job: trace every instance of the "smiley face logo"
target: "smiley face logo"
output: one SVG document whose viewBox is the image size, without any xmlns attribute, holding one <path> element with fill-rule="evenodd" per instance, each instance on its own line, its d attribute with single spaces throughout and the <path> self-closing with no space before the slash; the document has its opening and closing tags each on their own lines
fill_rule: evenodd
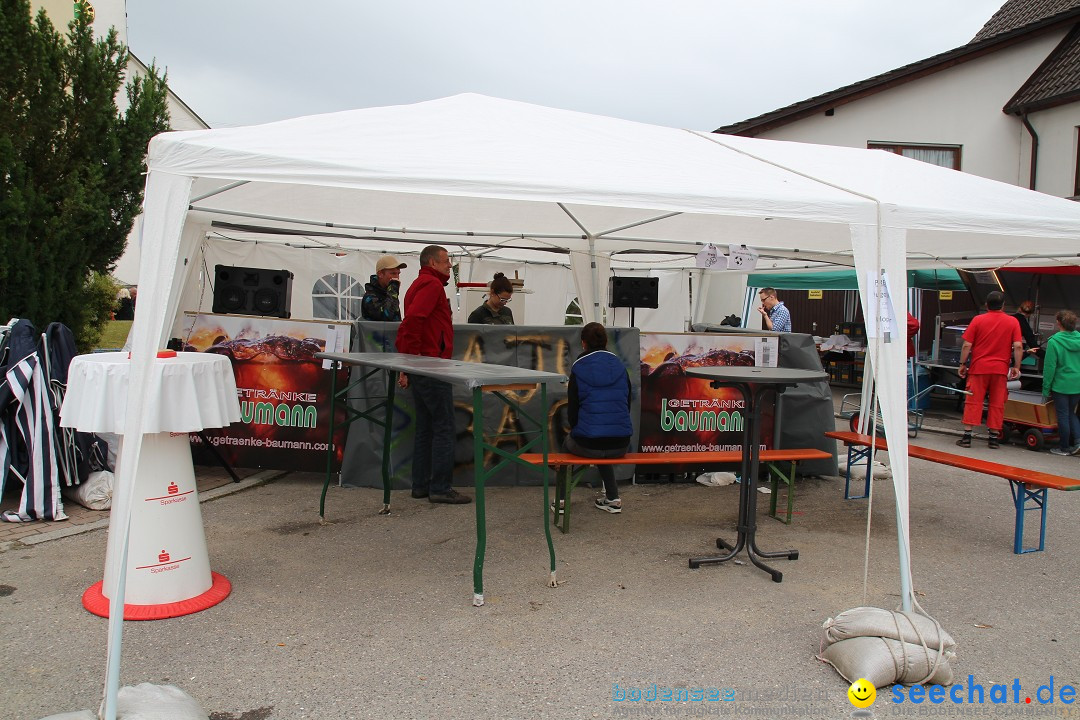
<svg viewBox="0 0 1080 720">
<path fill-rule="evenodd" d="M 876 698 L 876 689 L 873 685 L 861 677 L 848 688 L 848 696 L 849 700 L 854 707 L 862 709 L 866 708 L 873 704 Z"/>
</svg>

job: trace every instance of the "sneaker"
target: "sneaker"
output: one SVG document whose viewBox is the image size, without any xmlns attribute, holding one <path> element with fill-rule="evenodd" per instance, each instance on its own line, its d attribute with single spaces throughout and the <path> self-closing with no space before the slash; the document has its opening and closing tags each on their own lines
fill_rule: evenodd
<svg viewBox="0 0 1080 720">
<path fill-rule="evenodd" d="M 1050 449 L 1050 453 L 1061 456 L 1069 456 L 1074 453 L 1069 449 L 1063 449 L 1059 447 L 1054 447 Z"/>
<path fill-rule="evenodd" d="M 444 494 L 431 494 L 427 497 L 430 503 L 459 504 L 467 504 L 472 502 L 472 498 L 457 492 L 451 488 Z"/>
<path fill-rule="evenodd" d="M 558 512 L 561 513 L 565 510 L 565 500 L 560 500 L 558 503 Z M 549 504 L 549 507 L 552 513 L 556 512 L 556 504 L 554 501 Z"/>
<path fill-rule="evenodd" d="M 1000 439 L 999 435 L 991 432 L 988 438 L 988 448 L 993 449 L 999 448 Z"/>
<path fill-rule="evenodd" d="M 970 448 L 972 439 L 970 434 L 966 434 L 956 441 L 956 445 L 957 445 L 963 448 Z"/>
<path fill-rule="evenodd" d="M 411 492 L 411 497 L 415 499 L 421 499 L 429 497 L 429 492 L 426 490 L 421 490 L 413 489 Z"/>
<path fill-rule="evenodd" d="M 1073 455 L 1080 455 L 1080 444 L 1077 445 L 1070 449 L 1070 454 Z"/>
<path fill-rule="evenodd" d="M 595 499 L 595 507 L 600 510 L 610 513 L 616 514 L 621 513 L 621 499 L 609 500 L 605 497 Z"/>
</svg>

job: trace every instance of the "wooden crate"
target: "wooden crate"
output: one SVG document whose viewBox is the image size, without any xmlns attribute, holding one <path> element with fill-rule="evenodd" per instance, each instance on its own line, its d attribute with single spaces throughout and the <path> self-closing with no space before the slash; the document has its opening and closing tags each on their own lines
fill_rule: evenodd
<svg viewBox="0 0 1080 720">
<path fill-rule="evenodd" d="M 1043 401 L 1042 393 L 1027 391 L 1011 391 L 1005 404 L 1004 414 L 1005 420 L 1030 425 L 1049 427 L 1056 426 L 1057 422 L 1053 401 Z"/>
</svg>

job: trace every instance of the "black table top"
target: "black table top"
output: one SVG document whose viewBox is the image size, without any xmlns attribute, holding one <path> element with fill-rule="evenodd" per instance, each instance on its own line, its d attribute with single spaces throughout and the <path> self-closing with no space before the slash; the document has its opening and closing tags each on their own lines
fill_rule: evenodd
<svg viewBox="0 0 1080 720">
<path fill-rule="evenodd" d="M 813 370 L 786 368 L 714 366 L 712 367 L 701 367 L 687 368 L 685 372 L 687 376 L 722 382 L 782 385 L 793 385 L 806 382 L 825 381 L 829 378 L 827 373 L 822 370 Z"/>
</svg>

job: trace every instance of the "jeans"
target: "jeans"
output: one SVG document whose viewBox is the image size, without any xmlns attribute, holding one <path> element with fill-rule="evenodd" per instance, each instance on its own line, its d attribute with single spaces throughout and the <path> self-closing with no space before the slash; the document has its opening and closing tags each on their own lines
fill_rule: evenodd
<svg viewBox="0 0 1080 720">
<path fill-rule="evenodd" d="M 1068 394 L 1052 392 L 1058 424 L 1059 445 L 1062 450 L 1069 450 L 1080 444 L 1080 419 L 1076 414 L 1077 405 L 1080 404 L 1080 394 Z"/>
<path fill-rule="evenodd" d="M 568 435 L 564 442 L 564 451 L 578 456 L 602 459 L 623 457 L 627 452 L 629 448 L 599 450 L 583 447 L 576 442 L 572 435 Z M 597 469 L 604 484 L 605 493 L 608 500 L 616 500 L 620 497 L 617 483 L 615 479 L 613 465 L 596 465 Z"/>
<path fill-rule="evenodd" d="M 456 437 L 452 385 L 432 378 L 417 375 L 408 375 L 415 402 L 415 418 L 414 447 L 412 459 L 412 491 L 417 492 L 428 492 L 432 495 L 445 495 L 451 489 Z"/>
</svg>

